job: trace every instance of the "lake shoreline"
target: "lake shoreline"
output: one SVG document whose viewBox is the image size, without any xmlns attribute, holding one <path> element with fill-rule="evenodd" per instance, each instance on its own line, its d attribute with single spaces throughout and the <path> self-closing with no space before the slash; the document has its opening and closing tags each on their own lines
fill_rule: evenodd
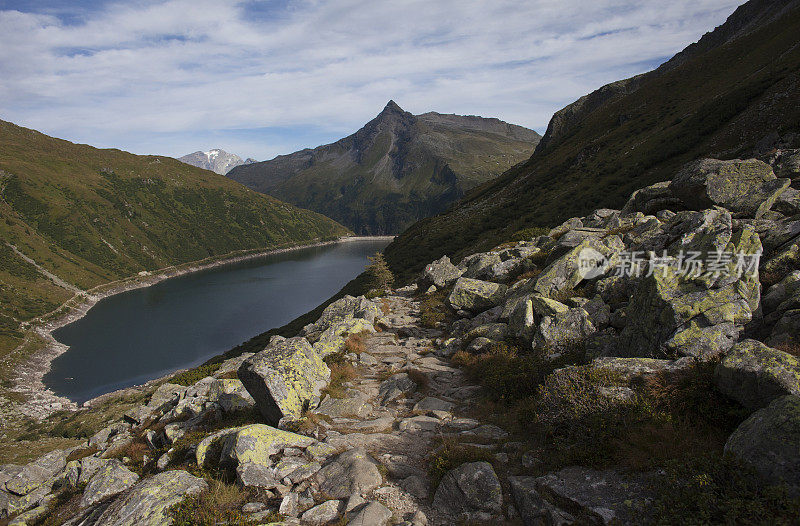
<svg viewBox="0 0 800 526">
<path fill-rule="evenodd" d="M 24 396 L 28 400 L 17 407 L 18 412 L 36 420 L 41 420 L 59 410 L 78 410 L 87 403 L 80 405 L 68 398 L 57 395 L 44 385 L 43 379 L 50 369 L 53 360 L 67 351 L 69 347 L 57 341 L 51 333 L 84 317 L 94 305 L 103 299 L 132 290 L 146 288 L 170 279 L 207 270 L 282 253 L 349 242 L 379 240 L 391 240 L 395 236 L 348 236 L 337 239 L 287 247 L 252 251 L 242 251 L 215 258 L 186 263 L 132 276 L 121 280 L 100 285 L 73 297 L 43 319 L 31 323 L 29 329 L 42 343 L 42 347 L 34 352 L 25 362 L 17 365 L 14 370 L 15 387 L 11 390 Z M 150 380 L 142 384 L 100 395 L 107 398 L 117 392 L 144 387 L 175 374 L 179 369 L 161 378 Z"/>
</svg>

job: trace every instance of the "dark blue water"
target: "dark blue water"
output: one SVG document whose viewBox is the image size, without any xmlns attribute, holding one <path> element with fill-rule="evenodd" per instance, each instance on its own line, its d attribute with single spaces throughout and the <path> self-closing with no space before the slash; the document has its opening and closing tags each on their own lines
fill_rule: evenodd
<svg viewBox="0 0 800 526">
<path fill-rule="evenodd" d="M 342 286 L 360 273 L 368 262 L 366 257 L 384 248 L 388 240 L 369 240 L 348 242 L 322 247 L 309 248 L 219 267 L 167 280 L 147 288 L 132 290 L 101 300 L 81 319 L 55 331 L 53 335 L 60 342 L 70 346 L 68 351 L 53 361 L 51 370 L 44 378 L 45 385 L 58 394 L 80 402 L 114 390 L 139 384 L 178 369 L 197 365 L 268 329 L 280 326 L 309 311 L 340 290 Z"/>
</svg>

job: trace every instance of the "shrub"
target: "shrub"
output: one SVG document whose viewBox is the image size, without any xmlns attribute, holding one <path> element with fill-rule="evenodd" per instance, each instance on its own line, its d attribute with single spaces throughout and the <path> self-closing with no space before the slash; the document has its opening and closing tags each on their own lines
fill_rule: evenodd
<svg viewBox="0 0 800 526">
<path fill-rule="evenodd" d="M 358 376 L 357 369 L 344 357 L 344 351 L 327 356 L 324 360 L 332 372 L 328 386 L 322 390 L 322 395 L 327 394 L 333 398 L 343 398 L 345 394 L 345 389 L 344 384 L 352 380 Z"/>
<path fill-rule="evenodd" d="M 168 380 L 168 382 L 183 386 L 189 386 L 193 385 L 207 376 L 212 376 L 220 367 L 222 363 L 215 363 L 211 364 L 205 364 L 190 370 L 184 371 L 175 375 Z"/>
<path fill-rule="evenodd" d="M 459 443 L 455 438 L 442 438 L 440 444 L 431 454 L 428 460 L 429 464 L 428 472 L 431 482 L 431 488 L 436 488 L 439 484 L 446 473 L 451 470 L 465 463 L 484 461 L 491 463 L 495 462 L 493 454 L 486 449 Z"/>
<path fill-rule="evenodd" d="M 242 514 L 241 509 L 245 503 L 255 500 L 259 497 L 251 490 L 241 488 L 233 484 L 228 484 L 212 479 L 209 484 L 209 489 L 199 495 L 187 498 L 171 507 L 169 513 L 175 526 L 214 526 L 218 524 L 226 524 L 236 526 L 247 526 L 280 521 L 281 517 L 277 514 L 255 521 Z"/>
<path fill-rule="evenodd" d="M 452 316 L 452 311 L 445 301 L 449 293 L 449 289 L 443 289 L 429 295 L 426 295 L 420 303 L 420 321 L 423 326 L 429 328 L 436 328 L 440 323 L 447 322 Z"/>
<path fill-rule="evenodd" d="M 368 281 L 370 288 L 374 289 L 385 290 L 391 287 L 394 281 L 394 277 L 390 269 L 381 252 L 376 252 L 374 256 L 368 257 L 370 264 L 364 268 L 368 277 Z"/>
<path fill-rule="evenodd" d="M 355 334 L 350 334 L 345 341 L 344 345 L 346 353 L 354 353 L 359 354 L 365 352 L 366 348 L 365 340 L 366 338 L 366 333 L 359 333 Z"/>
</svg>

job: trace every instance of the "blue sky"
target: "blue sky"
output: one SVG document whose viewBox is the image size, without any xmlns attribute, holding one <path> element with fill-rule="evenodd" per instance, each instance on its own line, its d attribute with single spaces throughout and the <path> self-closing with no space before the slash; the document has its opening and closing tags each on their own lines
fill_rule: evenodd
<svg viewBox="0 0 800 526">
<path fill-rule="evenodd" d="M 626 0 L 435 0 L 276 0 L 52 1 L 0 0 L 0 118 L 72 141 L 142 153 L 176 156 L 215 147 L 260 160 L 329 142 L 352 133 L 381 110 L 390 98 L 412 114 L 432 111 L 495 117 L 543 132 L 553 112 L 603 84 L 649 70 L 724 21 L 740 2 L 723 0 L 630 1 Z"/>
</svg>

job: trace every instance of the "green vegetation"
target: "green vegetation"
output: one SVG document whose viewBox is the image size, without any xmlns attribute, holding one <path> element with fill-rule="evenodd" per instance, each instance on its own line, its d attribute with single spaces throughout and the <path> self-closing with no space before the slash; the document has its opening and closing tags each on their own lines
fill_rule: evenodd
<svg viewBox="0 0 800 526">
<path fill-rule="evenodd" d="M 322 395 L 326 394 L 334 398 L 345 398 L 345 383 L 349 382 L 358 376 L 358 372 L 354 366 L 345 358 L 345 352 L 343 351 L 328 356 L 323 359 L 331 371 L 331 375 L 329 383 L 322 391 Z"/>
<path fill-rule="evenodd" d="M 422 326 L 430 328 L 436 328 L 438 324 L 453 319 L 453 314 L 452 310 L 445 301 L 453 288 L 446 289 L 438 290 L 431 294 L 425 295 L 420 303 L 420 319 Z"/>
<path fill-rule="evenodd" d="M 431 114 L 412 116 L 391 101 L 379 116 L 353 135 L 313 150 L 304 150 L 268 161 L 236 167 L 226 175 L 255 190 L 267 193 L 285 201 L 322 213 L 363 234 L 399 233 L 416 220 L 444 211 L 468 190 L 493 178 L 530 156 L 540 136 L 531 130 L 487 119 Z"/>
<path fill-rule="evenodd" d="M 191 262 L 337 238 L 349 231 L 319 214 L 302 210 L 250 190 L 226 178 L 165 157 L 134 155 L 117 150 L 102 150 L 53 138 L 0 120 L 0 298 L 0 357 L 19 345 L 25 335 L 19 324 L 47 314 L 71 298 L 74 292 L 53 282 L 17 253 L 14 248 L 72 286 L 86 290 L 143 272 Z"/>
<path fill-rule="evenodd" d="M 175 526 L 215 526 L 219 524 L 225 524 L 235 526 L 247 526 L 281 521 L 281 516 L 275 513 L 256 521 L 250 519 L 240 511 L 242 506 L 249 502 L 254 502 L 265 499 L 255 489 L 241 488 L 235 484 L 229 484 L 216 480 L 209 480 L 209 489 L 198 495 L 187 498 L 171 507 L 169 513 Z"/>
<path fill-rule="evenodd" d="M 514 238 L 514 233 L 527 228 L 555 225 L 570 217 L 579 217 L 597 208 L 620 208 L 633 191 L 653 183 L 670 179 L 685 162 L 705 156 L 728 158 L 753 155 L 758 143 L 768 136 L 792 137 L 800 131 L 800 105 L 796 104 L 800 88 L 797 73 L 800 68 L 800 49 L 796 45 L 800 27 L 800 11 L 793 9 L 778 20 L 713 49 L 705 47 L 681 63 L 641 79 L 581 115 L 580 120 L 537 151 L 527 162 L 517 165 L 498 178 L 475 188 L 447 212 L 415 223 L 383 251 L 399 284 L 408 283 L 426 264 L 446 254 L 455 262 L 471 252 L 482 251 Z"/>
<path fill-rule="evenodd" d="M 394 281 L 394 277 L 385 260 L 382 252 L 376 252 L 374 256 L 368 257 L 369 263 L 365 269 L 369 283 L 369 287 L 372 289 L 385 290 L 391 288 Z"/>
<path fill-rule="evenodd" d="M 439 445 L 434 450 L 429 459 L 428 473 L 431 480 L 431 487 L 435 489 L 439 484 L 446 473 L 451 470 L 463 464 L 467 463 L 483 461 L 491 463 L 497 462 L 491 451 L 484 448 L 477 447 L 473 445 L 463 444 L 456 439 L 451 437 L 447 437 L 438 439 Z"/>
</svg>

